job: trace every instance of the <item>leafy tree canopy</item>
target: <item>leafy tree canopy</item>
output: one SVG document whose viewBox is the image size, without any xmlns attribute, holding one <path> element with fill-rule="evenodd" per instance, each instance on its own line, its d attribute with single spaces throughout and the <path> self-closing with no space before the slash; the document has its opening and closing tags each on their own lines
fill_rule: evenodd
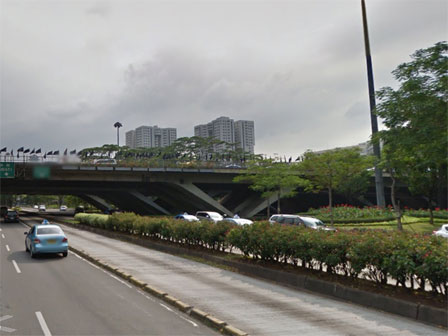
<svg viewBox="0 0 448 336">
<path fill-rule="evenodd" d="M 376 93 L 380 102 L 377 106 L 377 113 L 382 119 L 387 129 L 380 132 L 374 140 L 383 142 L 383 165 L 407 183 L 411 192 L 424 195 L 429 199 L 433 199 L 442 186 L 446 186 L 448 135 L 447 114 L 448 88 L 448 46 L 446 42 L 440 42 L 429 48 L 416 51 L 411 57 L 412 61 L 399 65 L 392 73 L 400 84 L 396 90 L 389 87 L 382 88 Z"/>
</svg>

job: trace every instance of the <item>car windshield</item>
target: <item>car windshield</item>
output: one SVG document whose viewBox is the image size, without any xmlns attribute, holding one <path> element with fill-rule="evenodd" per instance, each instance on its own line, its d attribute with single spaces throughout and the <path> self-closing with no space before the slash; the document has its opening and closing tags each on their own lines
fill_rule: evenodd
<svg viewBox="0 0 448 336">
<path fill-rule="evenodd" d="M 38 228 L 37 231 L 37 235 L 54 234 L 61 234 L 63 233 L 61 229 L 57 227 L 45 227 L 43 228 Z"/>
<path fill-rule="evenodd" d="M 302 217 L 303 222 L 304 222 L 307 227 L 323 227 L 326 225 L 320 220 L 316 219 L 306 218 Z"/>
<path fill-rule="evenodd" d="M 15 211 L 8 211 L 7 215 L 15 215 L 18 213 Z"/>
</svg>

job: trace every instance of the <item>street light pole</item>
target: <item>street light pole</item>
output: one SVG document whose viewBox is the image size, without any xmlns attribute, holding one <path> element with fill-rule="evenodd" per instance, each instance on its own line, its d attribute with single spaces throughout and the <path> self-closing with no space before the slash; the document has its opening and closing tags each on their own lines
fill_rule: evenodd
<svg viewBox="0 0 448 336">
<path fill-rule="evenodd" d="M 115 128 L 117 128 L 117 145 L 119 148 L 119 128 L 123 126 L 120 122 L 116 122 L 114 125 Z"/>
<path fill-rule="evenodd" d="M 371 121 L 372 137 L 378 132 L 378 126 L 377 117 L 375 113 L 376 108 L 375 95 L 374 83 L 372 66 L 372 62 L 370 50 L 369 38 L 365 5 L 365 1 L 361 0 L 364 35 L 365 49 L 367 66 L 368 82 L 369 93 L 370 111 Z M 378 165 L 380 161 L 381 157 L 380 150 L 380 144 L 376 140 L 373 144 L 373 151 L 376 158 L 375 167 L 375 180 L 376 190 L 377 206 L 381 207 L 385 207 L 384 186 L 382 171 Z"/>
</svg>

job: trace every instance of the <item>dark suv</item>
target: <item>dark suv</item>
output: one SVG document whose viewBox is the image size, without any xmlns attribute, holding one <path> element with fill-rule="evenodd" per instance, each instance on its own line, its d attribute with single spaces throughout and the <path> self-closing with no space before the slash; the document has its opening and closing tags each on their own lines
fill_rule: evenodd
<svg viewBox="0 0 448 336">
<path fill-rule="evenodd" d="M 4 217 L 4 222 L 19 222 L 19 216 L 17 212 L 18 211 L 12 210 L 8 210 L 5 216 Z"/>
</svg>

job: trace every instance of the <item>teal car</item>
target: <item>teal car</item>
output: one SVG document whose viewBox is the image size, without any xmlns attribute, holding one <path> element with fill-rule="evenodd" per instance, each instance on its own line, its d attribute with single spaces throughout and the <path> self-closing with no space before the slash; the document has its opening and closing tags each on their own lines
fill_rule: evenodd
<svg viewBox="0 0 448 336">
<path fill-rule="evenodd" d="M 25 248 L 28 253 L 29 251 L 32 258 L 39 254 L 55 254 L 62 253 L 63 257 L 67 257 L 68 253 L 68 241 L 66 236 L 63 231 L 58 225 L 46 224 L 43 225 L 39 224 L 40 225 L 35 225 L 27 232 L 25 232 L 26 237 L 25 242 Z"/>
</svg>

